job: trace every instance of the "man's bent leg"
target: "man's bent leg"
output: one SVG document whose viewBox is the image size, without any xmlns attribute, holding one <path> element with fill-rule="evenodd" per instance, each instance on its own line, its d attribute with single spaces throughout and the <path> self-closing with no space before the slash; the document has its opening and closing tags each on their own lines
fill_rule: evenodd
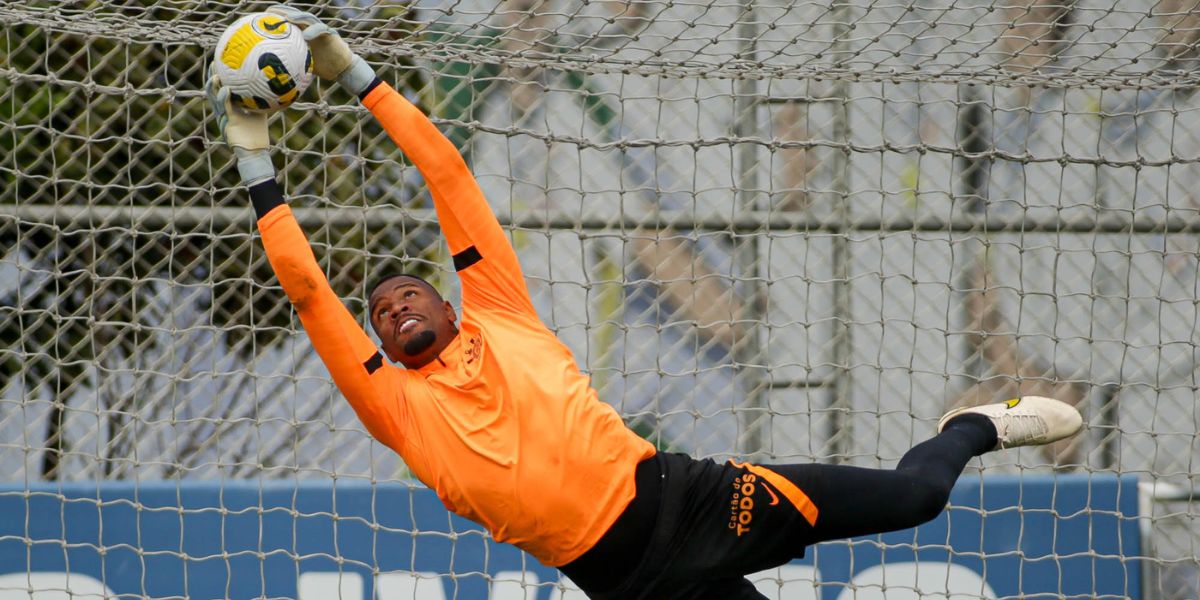
<svg viewBox="0 0 1200 600">
<path fill-rule="evenodd" d="M 952 413 L 939 422 L 940 434 L 908 451 L 894 471 L 821 464 L 760 465 L 731 462 L 723 465 L 683 458 L 689 472 L 683 487 L 663 501 L 665 508 L 678 517 L 670 546 L 679 549 L 670 558 L 662 580 L 677 584 L 696 580 L 725 581 L 779 565 L 803 555 L 805 547 L 819 542 L 911 528 L 937 517 L 943 510 L 955 482 L 971 458 L 997 448 L 1000 444 L 1029 445 L 1073 435 L 1082 426 L 1077 411 L 1064 409 L 1058 401 L 1033 397 L 1001 403 L 1005 411 L 986 406 Z"/>
<path fill-rule="evenodd" d="M 682 483 L 669 478 L 664 494 L 664 509 L 677 516 L 678 523 L 671 546 L 678 548 L 665 567 L 663 591 L 692 588 L 692 582 L 711 581 L 727 582 L 802 557 L 805 547 L 816 542 L 913 527 L 936 516 L 944 506 L 955 480 L 972 457 L 996 445 L 995 428 L 985 416 L 966 415 L 948 424 L 940 435 L 909 450 L 895 471 L 818 464 L 762 465 L 733 462 L 723 464 L 664 454 L 669 462 L 681 462 L 678 470 L 688 472 Z"/>
<path fill-rule="evenodd" d="M 818 512 L 810 527 L 795 532 L 802 547 L 824 541 L 899 530 L 914 527 L 935 518 L 943 510 L 954 484 L 970 459 L 993 448 L 996 443 L 995 428 L 987 418 L 980 415 L 965 415 L 948 425 L 941 434 L 914 447 L 903 457 L 895 470 L 873 469 L 825 464 L 773 465 L 761 467 L 776 472 L 805 492 Z"/>
<path fill-rule="evenodd" d="M 894 472 L 823 465 L 807 465 L 785 470 L 798 486 L 806 491 L 822 511 L 812 530 L 810 543 L 915 527 L 936 517 L 943 509 L 955 482 L 971 458 L 997 448 L 1044 444 L 1075 435 L 1082 427 L 1082 418 L 1074 407 L 1050 398 L 1027 397 L 1004 402 L 950 411 L 939 423 L 939 435 L 911 449 L 902 459 Z"/>
</svg>

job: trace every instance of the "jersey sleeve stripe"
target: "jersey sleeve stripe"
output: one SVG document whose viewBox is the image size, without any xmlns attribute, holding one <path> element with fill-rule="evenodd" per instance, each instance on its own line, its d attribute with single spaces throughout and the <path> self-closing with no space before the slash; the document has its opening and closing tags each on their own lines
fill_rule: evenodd
<svg viewBox="0 0 1200 600">
<path fill-rule="evenodd" d="M 481 260 L 482 256 L 474 245 L 473 245 L 458 253 L 453 256 L 453 263 L 456 271 L 461 271 L 467 269 Z"/>
<path fill-rule="evenodd" d="M 382 367 L 383 362 L 382 355 L 378 352 L 377 352 L 362 364 L 369 376 Z"/>
</svg>

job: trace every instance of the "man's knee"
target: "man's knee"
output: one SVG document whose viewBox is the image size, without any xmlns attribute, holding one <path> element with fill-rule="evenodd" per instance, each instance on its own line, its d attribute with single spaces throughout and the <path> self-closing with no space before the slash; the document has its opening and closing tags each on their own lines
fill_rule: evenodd
<svg viewBox="0 0 1200 600">
<path fill-rule="evenodd" d="M 912 526 L 923 524 L 938 517 L 945 508 L 949 498 L 951 488 L 926 478 L 918 476 L 912 476 L 910 486 L 910 492 L 907 504 L 913 522 Z"/>
</svg>

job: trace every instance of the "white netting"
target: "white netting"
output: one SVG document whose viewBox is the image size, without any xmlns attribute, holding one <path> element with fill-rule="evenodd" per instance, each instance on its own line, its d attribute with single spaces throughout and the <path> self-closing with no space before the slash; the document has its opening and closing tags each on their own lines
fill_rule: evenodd
<svg viewBox="0 0 1200 600">
<path fill-rule="evenodd" d="M 847 2 L 604 0 L 366 2 L 289 2 L 318 12 L 460 144 L 516 245 L 542 318 L 571 346 L 603 397 L 660 446 L 698 454 L 888 466 L 928 434 L 946 407 L 1021 393 L 1055 395 L 1079 406 L 1091 427 L 1072 445 L 987 457 L 984 472 L 1073 471 L 1135 473 L 1147 481 L 1190 487 L 1195 461 L 1198 251 L 1200 12 L 1196 0 L 952 0 Z M 404 479 L 403 463 L 368 437 L 333 387 L 270 274 L 228 152 L 216 141 L 201 91 L 206 62 L 224 23 L 264 2 L 0 2 L 0 479 L 282 477 Z M 402 258 L 451 290 L 454 282 L 421 179 L 359 107 L 338 90 L 315 86 L 274 128 L 277 168 L 335 288 L 359 314 L 369 282 Z M 1198 586 L 1194 507 L 1175 501 L 1150 513 L 1157 571 L 1146 586 L 1160 597 L 1187 598 Z"/>
</svg>

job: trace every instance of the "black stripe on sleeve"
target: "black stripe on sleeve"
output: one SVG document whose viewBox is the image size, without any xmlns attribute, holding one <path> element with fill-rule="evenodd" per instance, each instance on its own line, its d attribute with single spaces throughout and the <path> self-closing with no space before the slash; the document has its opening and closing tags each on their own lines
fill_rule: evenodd
<svg viewBox="0 0 1200 600">
<path fill-rule="evenodd" d="M 273 178 L 254 185 L 249 188 L 252 202 L 257 218 L 261 219 L 274 208 L 285 203 L 283 194 L 277 182 Z"/>
<path fill-rule="evenodd" d="M 359 99 L 360 101 L 364 100 L 370 93 L 372 91 L 382 83 L 382 81 L 377 75 L 372 81 L 359 95 Z"/>
<path fill-rule="evenodd" d="M 364 367 L 369 375 L 372 374 L 382 366 L 383 362 L 382 356 L 378 351 L 364 363 Z"/>
<path fill-rule="evenodd" d="M 453 263 L 456 271 L 461 271 L 470 267 L 480 261 L 482 257 L 475 246 L 471 246 L 461 252 L 453 255 Z"/>
</svg>

